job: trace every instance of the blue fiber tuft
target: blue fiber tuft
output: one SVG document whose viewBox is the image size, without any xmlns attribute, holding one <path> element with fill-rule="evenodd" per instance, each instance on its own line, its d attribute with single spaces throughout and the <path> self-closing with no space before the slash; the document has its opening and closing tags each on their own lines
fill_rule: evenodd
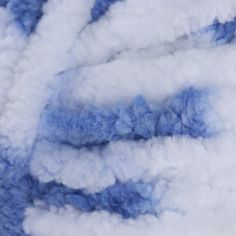
<svg viewBox="0 0 236 236">
<path fill-rule="evenodd" d="M 37 188 L 33 190 L 33 199 L 37 199 L 43 201 L 47 207 L 48 206 L 53 205 L 57 207 L 62 207 L 66 205 L 70 205 L 80 210 L 88 212 L 94 211 L 105 210 L 111 213 L 121 214 L 120 215 L 125 218 L 135 218 L 142 214 L 155 214 L 155 205 L 158 203 L 152 199 L 152 186 L 149 184 L 139 182 L 135 183 L 133 182 L 129 182 L 123 183 L 119 182 L 107 188 L 100 192 L 94 194 L 90 194 L 86 193 L 82 190 L 72 190 L 64 186 L 53 182 L 48 184 L 37 186 Z"/>
<path fill-rule="evenodd" d="M 48 0 L 9 0 L 9 2 L 7 6 L 14 17 L 17 25 L 26 35 L 30 35 L 35 29 L 37 25 L 37 24 L 42 16 L 42 9 L 43 3 L 47 1 Z"/>
<path fill-rule="evenodd" d="M 207 99 L 207 91 L 201 90 L 191 87 L 167 99 L 155 107 L 151 109 L 143 97 L 139 96 L 134 99 L 131 105 L 127 105 L 119 104 L 109 108 L 93 108 L 81 111 L 55 107 L 47 107 L 43 116 L 42 126 L 44 130 L 46 138 L 54 142 L 60 142 L 73 145 L 79 147 L 83 147 L 102 144 L 112 141 L 127 139 L 129 140 L 148 139 L 155 136 L 164 136 L 187 135 L 193 138 L 204 137 L 209 137 L 212 131 L 208 130 L 208 125 L 206 120 L 207 112 L 209 112 L 209 105 Z"/>
<path fill-rule="evenodd" d="M 159 107 L 158 116 L 158 120 L 156 128 L 156 134 L 159 135 L 164 136 L 183 135 L 187 135 L 193 138 L 202 137 L 207 137 L 211 134 L 206 123 L 205 116 L 209 109 L 206 98 L 207 96 L 207 92 L 203 90 L 201 91 L 191 87 L 170 98 Z"/>
<path fill-rule="evenodd" d="M 217 20 L 215 20 L 215 21 L 211 26 L 206 29 L 207 32 L 213 32 L 213 40 L 220 44 L 224 44 L 229 43 L 233 40 L 235 36 L 236 24 L 236 18 L 235 18 L 231 21 L 229 21 L 225 23 L 221 23 Z"/>
<path fill-rule="evenodd" d="M 92 22 L 98 21 L 100 17 L 101 17 L 109 10 L 110 6 L 118 1 L 122 1 L 120 0 L 96 0 L 94 5 L 92 9 L 91 8 L 91 12 Z"/>
<path fill-rule="evenodd" d="M 0 0 L 0 6 L 5 7 L 9 1 L 10 0 Z"/>
<path fill-rule="evenodd" d="M 9 236 L 25 236 L 22 226 L 22 222 L 24 218 L 24 214 L 25 208 L 31 206 L 35 200 L 39 200 L 43 201 L 46 207 L 53 205 L 57 207 L 63 207 L 66 205 L 70 205 L 82 211 L 90 212 L 97 210 L 104 210 L 118 214 L 125 218 L 135 218 L 142 214 L 155 214 L 155 207 L 158 202 L 152 199 L 152 193 L 153 189 L 152 185 L 140 182 L 132 182 L 122 183 L 118 182 L 100 192 L 93 194 L 89 194 L 82 190 L 74 190 L 53 182 L 46 184 L 41 183 L 29 174 L 27 166 L 15 165 L 11 165 L 0 158 L 0 235 Z"/>
<path fill-rule="evenodd" d="M 24 211 L 27 205 L 29 191 L 30 191 L 29 187 L 25 181 L 24 183 L 25 168 L 18 166 L 12 166 L 0 159 L 0 235 L 9 236 L 26 236 L 22 228 L 22 223 L 24 216 Z"/>
</svg>

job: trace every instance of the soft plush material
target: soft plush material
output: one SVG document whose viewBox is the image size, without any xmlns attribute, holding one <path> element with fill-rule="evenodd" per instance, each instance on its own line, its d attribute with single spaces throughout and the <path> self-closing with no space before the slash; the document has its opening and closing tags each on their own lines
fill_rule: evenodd
<svg viewBox="0 0 236 236">
<path fill-rule="evenodd" d="M 236 236 L 236 157 L 236 65 L 236 1 L 232 0 L 83 0 L 0 0 L 0 211 L 0 236 L 163 236 Z"/>
</svg>

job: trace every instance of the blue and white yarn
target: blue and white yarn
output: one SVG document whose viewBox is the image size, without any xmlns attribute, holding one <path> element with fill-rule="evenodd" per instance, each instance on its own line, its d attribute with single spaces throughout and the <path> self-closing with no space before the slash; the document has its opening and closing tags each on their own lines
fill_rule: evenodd
<svg viewBox="0 0 236 236">
<path fill-rule="evenodd" d="M 5 1 L 1 1 L 0 4 L 2 6 L 6 6 L 9 10 L 13 16 L 17 26 L 21 31 L 27 35 L 31 34 L 34 30 L 36 27 L 38 22 L 42 16 L 42 9 L 43 5 L 46 0 L 32 0 L 34 1 L 28 0 L 19 1 L 17 0 L 7 0 Z"/>
<path fill-rule="evenodd" d="M 166 100 L 152 109 L 150 107 L 142 96 L 137 96 L 129 106 L 118 104 L 115 106 L 107 109 L 97 108 L 92 108 L 89 110 L 81 111 L 71 110 L 49 106 L 46 110 L 43 116 L 43 123 L 49 136 L 48 139 L 54 141 L 70 144 L 79 148 L 89 146 L 104 144 L 112 141 L 121 140 L 130 140 L 149 139 L 155 136 L 166 136 L 187 135 L 193 138 L 202 137 L 210 137 L 212 132 L 207 126 L 206 115 L 210 107 L 207 103 L 207 91 L 196 89 L 191 87 Z"/>
<path fill-rule="evenodd" d="M 33 47 L 28 51 L 28 45 L 40 45 L 40 41 L 44 36 L 38 29 L 39 24 L 50 26 L 59 23 L 43 18 L 52 14 L 54 7 L 67 1 L 47 0 L 0 0 L 1 15 L 9 17 L 10 26 L 14 28 L 23 40 L 19 50 L 13 47 L 9 51 L 18 50 L 18 63 L 11 65 L 11 61 L 5 58 L 7 67 L 14 74 L 5 105 L 1 108 L 0 129 L 0 236 L 60 236 L 60 217 L 65 217 L 65 227 L 69 236 L 111 235 L 115 226 L 114 236 L 125 234 L 134 235 L 155 235 L 163 232 L 163 236 L 173 233 L 172 228 L 176 228 L 177 235 L 201 232 L 201 224 L 205 235 L 209 233 L 200 219 L 205 208 L 207 212 L 204 219 L 211 221 L 220 221 L 231 208 L 235 211 L 235 205 L 232 201 L 234 195 L 234 174 L 232 170 L 236 165 L 233 161 L 235 131 L 234 114 L 234 68 L 227 69 L 225 78 L 213 78 L 222 67 L 221 55 L 227 65 L 234 59 L 236 18 L 232 18 L 232 14 L 236 15 L 236 3 L 228 3 L 225 16 L 217 7 L 214 18 L 203 16 L 203 21 L 189 10 L 189 18 L 184 15 L 189 5 L 183 0 L 183 21 L 187 21 L 186 26 L 176 25 L 176 35 L 165 41 L 164 30 L 160 28 L 160 40 L 149 45 L 145 42 L 136 50 L 118 33 L 120 21 L 116 21 L 116 12 L 126 6 L 129 11 L 134 10 L 134 18 L 142 15 L 144 22 L 148 14 L 143 17 L 142 6 L 137 12 L 132 0 L 97 0 L 86 3 L 79 1 L 81 5 L 86 5 L 85 9 L 90 8 L 89 13 L 81 12 L 81 18 L 85 18 L 79 29 L 72 28 L 76 36 L 65 48 L 65 53 L 59 53 L 58 61 L 50 60 L 38 75 L 36 70 L 24 71 L 30 63 L 36 68 L 40 68 L 40 61 L 36 63 L 27 58 L 36 58 L 42 52 Z M 68 89 L 67 93 L 55 86 L 60 75 L 58 68 L 50 72 L 51 62 L 53 68 L 63 64 L 61 71 L 75 70 L 75 78 L 86 93 L 84 70 L 100 67 L 105 72 L 104 64 L 108 67 L 120 61 L 127 65 L 140 60 L 149 61 L 157 73 L 156 77 L 159 82 L 156 97 L 142 84 L 137 84 L 138 92 L 131 100 L 122 95 L 120 100 L 112 101 L 106 100 L 106 90 L 97 90 L 100 97 L 105 96 L 102 102 L 88 96 L 83 100 L 76 101 L 76 83 L 72 85 L 64 78 L 62 87 Z M 207 70 L 199 65 L 199 74 L 191 70 L 199 55 L 213 55 L 217 63 Z M 176 64 L 169 65 L 174 80 L 168 81 L 162 80 L 162 68 L 157 68 L 158 60 L 176 60 Z M 214 224 L 210 230 L 217 235 L 233 235 L 233 224 L 225 229 L 223 224 L 219 230 Z M 100 28 L 103 23 L 107 27 L 107 32 L 120 40 L 114 43 L 108 38 L 104 44 L 93 39 L 106 37 Z M 153 84 L 149 79 L 150 67 L 138 68 L 144 77 L 142 82 Z M 63 34 L 56 45 L 49 45 L 56 50 L 48 50 L 53 54 L 64 45 Z M 44 77 L 44 68 L 51 80 L 44 84 L 30 79 Z M 27 132 L 17 124 L 10 125 L 19 119 L 13 111 L 15 108 L 26 127 Z M 30 113 L 28 109 L 32 97 L 32 106 L 38 113 L 31 119 L 26 118 Z M 101 85 L 106 83 L 115 89 L 117 81 L 108 81 L 98 81 Z M 0 75 L 5 73 L 5 67 L 0 52 Z M 163 7 L 161 2 L 149 0 L 147 4 Z M 28 135 L 27 122 L 34 128 L 32 136 Z M 199 27 L 188 28 L 192 17 Z M 80 58 L 76 56 L 80 47 L 86 48 Z M 29 90 L 32 86 L 39 87 L 40 93 Z M 189 58 L 189 65 L 182 63 L 181 58 Z M 0 46 L 8 36 L 0 35 Z M 90 80 L 97 74 L 91 69 Z M 73 4 L 77 7 L 75 0 L 68 0 L 68 4 Z M 202 198 L 196 195 L 196 190 L 200 194 L 207 193 Z M 97 228 L 97 222 L 101 222 L 105 227 Z M 43 45 L 42 54 L 47 51 L 47 45 Z M 167 18 L 159 18 L 168 26 Z M 23 86 L 28 77 L 30 86 Z M 19 90 L 25 96 L 17 98 Z M 17 145 L 26 139 L 27 145 Z M 109 53 L 101 52 L 103 46 Z M 112 32 L 112 27 L 118 27 L 117 31 Z M 230 210 L 230 218 L 236 215 Z M 225 204 L 227 193 L 230 200 Z M 226 177 L 222 182 L 222 171 Z M 49 96 L 56 93 L 55 99 Z M 122 30 L 126 30 L 124 21 Z M 107 214 L 112 220 L 106 220 Z M 21 57 L 26 59 L 22 64 Z M 209 25 L 201 25 L 206 21 Z M 200 3 L 204 7 L 207 3 Z M 129 80 L 136 80 L 130 76 Z M 64 12 L 59 8 L 59 13 Z"/>
<path fill-rule="evenodd" d="M 120 0 L 96 0 L 94 5 L 92 9 L 91 10 L 92 22 L 94 22 L 98 20 L 99 20 L 99 18 L 103 16 L 112 4 L 113 4 L 118 1 L 122 1 Z"/>
</svg>

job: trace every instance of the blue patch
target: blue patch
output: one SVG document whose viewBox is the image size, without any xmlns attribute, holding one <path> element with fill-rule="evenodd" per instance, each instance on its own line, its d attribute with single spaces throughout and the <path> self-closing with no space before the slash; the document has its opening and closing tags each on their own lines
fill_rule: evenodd
<svg viewBox="0 0 236 236">
<path fill-rule="evenodd" d="M 94 211 L 105 210 L 111 213 L 121 214 L 120 215 L 125 218 L 135 218 L 143 214 L 156 214 L 154 209 L 157 203 L 157 202 L 153 200 L 151 196 L 153 188 L 152 185 L 139 182 L 129 182 L 123 183 L 119 182 L 109 187 L 98 193 L 94 194 L 88 194 L 81 190 L 73 190 L 61 185 L 53 182 L 45 185 L 41 184 L 35 187 L 33 183 L 32 190 L 32 198 L 41 200 L 48 206 L 53 205 L 57 207 L 62 207 L 66 205 L 70 205 L 82 211 L 90 212 Z"/>
<path fill-rule="evenodd" d="M 118 1 L 122 1 L 120 0 L 96 0 L 94 5 L 92 9 L 91 8 L 91 12 L 92 22 L 98 21 L 100 17 L 101 17 L 109 10 L 110 6 Z"/>
<path fill-rule="evenodd" d="M 191 87 L 165 100 L 157 106 L 153 107 L 149 106 L 143 97 L 139 96 L 135 98 L 131 105 L 127 105 L 119 104 L 108 109 L 94 108 L 80 112 L 52 107 L 47 107 L 43 117 L 43 123 L 50 135 L 49 138 L 81 147 L 100 144 L 121 139 L 129 139 L 136 140 L 141 138 L 146 139 L 156 136 L 188 135 L 193 138 L 202 137 L 208 137 L 210 133 L 205 122 L 205 114 L 209 109 L 207 101 L 207 91 Z M 58 207 L 63 207 L 66 205 L 70 205 L 77 209 L 86 212 L 98 211 L 103 210 L 120 215 L 124 218 L 135 218 L 144 214 L 148 214 L 159 215 L 157 208 L 161 200 L 162 196 L 158 199 L 153 199 L 153 185 L 148 183 L 128 181 L 123 183 L 118 181 L 113 185 L 95 194 L 90 194 L 83 190 L 74 190 L 63 185 L 53 182 L 45 184 L 40 182 L 30 175 L 27 164 L 10 164 L 7 160 L 0 156 L 0 235 L 9 236 L 26 236 L 22 227 L 22 222 L 24 219 L 25 208 L 33 205 L 35 200 L 40 200 L 45 204 L 42 206 L 47 208 L 52 205 Z"/>
<path fill-rule="evenodd" d="M 235 18 L 231 21 L 229 21 L 225 23 L 221 23 L 217 20 L 215 20 L 215 21 L 210 27 L 206 28 L 206 32 L 213 32 L 213 40 L 220 44 L 224 44 L 229 43 L 233 40 L 235 36 L 236 24 L 236 18 Z"/>
<path fill-rule="evenodd" d="M 72 110 L 55 107 L 47 107 L 44 113 L 42 123 L 42 129 L 44 129 L 46 138 L 54 142 L 59 142 L 76 146 L 80 148 L 95 145 L 105 144 L 111 141 L 122 140 L 131 140 L 148 139 L 155 136 L 164 136 L 187 135 L 193 138 L 204 137 L 209 137 L 211 133 L 206 122 L 206 115 L 209 111 L 209 105 L 207 99 L 207 91 L 201 90 L 191 87 L 169 98 L 153 108 L 150 107 L 142 96 L 136 97 L 131 105 L 127 105 L 119 104 L 107 109 L 103 108 L 93 108 L 84 111 Z"/>
<path fill-rule="evenodd" d="M 10 0 L 0 0 L 0 6 L 5 7 L 9 1 Z"/>
<path fill-rule="evenodd" d="M 47 1 L 48 0 L 9 0 L 7 6 L 10 11 L 13 15 L 15 19 L 17 25 L 26 35 L 30 35 L 35 29 L 37 25 L 37 24 L 42 16 L 42 9 L 43 3 Z M 2 1 L 5 2 L 7 1 Z"/>
<path fill-rule="evenodd" d="M 207 99 L 208 94 L 206 90 L 198 90 L 192 87 L 168 99 L 159 107 L 159 111 L 157 113 L 158 120 L 156 128 L 156 136 L 164 136 L 183 135 L 187 135 L 193 138 L 203 137 L 204 138 L 209 137 L 212 133 L 212 131 L 208 129 L 208 125 L 206 123 L 206 115 L 209 111 L 210 108 Z"/>
<path fill-rule="evenodd" d="M 91 212 L 97 210 L 106 210 L 112 213 L 119 214 L 125 218 L 135 218 L 142 214 L 156 214 L 154 208 L 158 203 L 159 200 L 154 201 L 151 196 L 153 189 L 152 185 L 139 182 L 135 183 L 131 182 L 123 183 L 118 182 L 112 186 L 111 186 L 96 194 L 88 194 L 81 190 L 73 190 L 57 183 L 53 182 L 46 184 L 41 183 L 28 174 L 26 166 L 12 165 L 0 159 L 0 235 L 5 236 L 26 236 L 22 227 L 22 222 L 24 219 L 24 214 L 25 208 L 33 204 L 34 200 L 40 200 L 44 202 L 46 207 L 53 205 L 57 207 L 62 207 L 68 204 L 82 211 Z"/>
<path fill-rule="evenodd" d="M 22 183 L 23 177 L 25 174 L 25 169 L 23 168 L 11 166 L 6 162 L 0 159 L 0 235 L 9 236 L 25 236 L 21 225 L 24 218 L 24 212 L 27 205 L 29 191 L 30 191 L 26 183 Z"/>
</svg>

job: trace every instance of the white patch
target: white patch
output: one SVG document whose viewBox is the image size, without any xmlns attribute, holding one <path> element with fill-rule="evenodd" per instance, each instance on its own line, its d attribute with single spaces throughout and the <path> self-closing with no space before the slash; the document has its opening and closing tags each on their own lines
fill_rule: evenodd
<svg viewBox="0 0 236 236">
<path fill-rule="evenodd" d="M 182 36 L 191 34 L 200 30 L 204 27 L 210 25 L 216 18 L 224 22 L 233 18 L 236 14 L 236 2 L 233 0 L 202 0 L 198 1 L 192 0 L 167 0 L 164 2 L 161 0 L 138 0 L 126 0 L 114 4 L 108 14 L 99 21 L 93 24 L 82 33 L 75 44 L 73 51 L 79 65 L 99 64 L 112 58 L 121 52 L 126 51 L 134 51 L 140 49 L 148 48 L 159 45 L 162 43 L 172 43 Z"/>
<path fill-rule="evenodd" d="M 29 208 L 26 212 L 26 219 L 24 223 L 24 228 L 27 233 L 33 236 L 100 236 L 110 236 L 108 235 L 121 236 L 125 235 L 134 236 L 154 236 L 158 235 L 167 236 L 180 236 L 184 235 L 199 236 L 232 236 L 236 229 L 234 221 L 235 211 L 225 200 L 218 208 L 206 207 L 207 208 L 196 207 L 191 213 L 182 215 L 172 211 L 168 211 L 166 212 L 158 218 L 148 215 L 142 216 L 135 220 L 122 220 L 119 216 L 110 214 L 105 212 L 83 213 L 77 211 L 72 208 L 68 207 L 64 209 L 59 209 L 51 208 L 49 211 L 38 208 Z M 232 195 L 230 199 L 233 203 Z M 220 197 L 219 202 L 223 199 Z M 202 197 L 210 197 L 205 195 Z"/>
<path fill-rule="evenodd" d="M 199 179 L 205 176 L 205 171 L 216 167 L 211 162 L 219 162 L 217 168 L 224 169 L 221 163 L 223 154 L 226 166 L 233 165 L 234 161 L 233 154 L 234 146 L 232 140 L 227 136 L 220 136 L 217 138 L 213 138 L 209 140 L 200 139 L 194 140 L 186 137 L 178 138 L 154 138 L 148 141 L 130 142 L 115 142 L 110 144 L 103 150 L 96 149 L 92 151 L 84 149 L 77 150 L 65 145 L 58 145 L 50 143 L 40 143 L 36 148 L 31 165 L 32 174 L 38 177 L 41 182 L 46 182 L 55 181 L 75 189 L 80 189 L 84 188 L 89 192 L 96 192 L 100 191 L 106 187 L 113 185 L 117 179 L 123 182 L 131 180 L 149 182 L 160 179 L 169 179 L 178 178 L 179 175 L 185 174 L 187 179 L 187 172 L 192 175 L 196 167 L 197 168 L 195 172 L 199 171 Z M 212 171 L 209 176 L 211 179 L 216 173 L 217 178 L 217 172 Z M 229 178 L 229 186 L 233 187 L 234 183 L 230 183 L 231 176 L 228 172 Z M 226 141 L 222 144 L 222 139 Z M 236 174 L 232 177 L 236 178 Z M 192 163 L 193 167 L 190 167 Z"/>
<path fill-rule="evenodd" d="M 1 78 L 0 95 L 0 115 L 3 113 L 5 105 L 7 101 L 7 93 L 10 88 L 14 82 L 14 71 L 19 59 L 26 44 L 27 40 L 21 36 L 20 32 L 16 28 L 14 21 L 7 10 L 3 8 L 0 8 L 0 23 L 1 21 L 0 28 L 0 74 Z"/>
<path fill-rule="evenodd" d="M 130 102 L 136 95 L 143 95 L 149 101 L 154 103 L 168 96 L 172 95 L 180 90 L 189 86 L 206 87 L 223 90 L 223 88 L 233 90 L 236 88 L 236 81 L 235 79 L 236 69 L 234 65 L 234 59 L 236 56 L 236 44 L 231 44 L 211 49 L 191 49 L 187 51 L 180 51 L 173 54 L 167 55 L 160 58 L 149 58 L 141 59 L 136 57 L 131 59 L 122 58 L 110 63 L 80 68 L 77 72 L 71 73 L 71 77 L 66 93 L 69 98 L 76 104 L 102 106 L 110 105 L 119 102 Z"/>
<path fill-rule="evenodd" d="M 48 96 L 48 89 L 55 75 L 65 68 L 68 61 L 68 54 L 71 47 L 76 36 L 80 32 L 90 19 L 90 11 L 93 1 L 71 0 L 53 0 L 48 3 L 44 16 L 38 26 L 37 31 L 33 36 L 28 47 L 25 51 L 19 64 L 15 70 L 15 82 L 8 95 L 8 102 L 6 105 L 5 111 L 0 121 L 0 131 L 1 135 L 7 138 L 12 149 L 18 149 L 23 150 L 31 146 L 34 141 L 41 112 L 47 102 Z"/>
</svg>

